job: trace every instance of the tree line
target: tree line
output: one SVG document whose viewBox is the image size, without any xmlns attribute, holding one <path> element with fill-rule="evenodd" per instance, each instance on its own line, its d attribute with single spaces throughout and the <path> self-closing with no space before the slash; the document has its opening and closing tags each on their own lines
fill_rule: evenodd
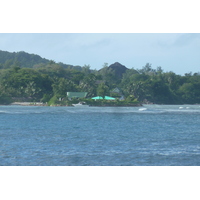
<svg viewBox="0 0 200 200">
<path fill-rule="evenodd" d="M 154 70 L 148 62 L 142 69 L 129 69 L 119 77 L 115 76 L 115 71 L 106 64 L 99 70 L 91 70 L 89 65 L 84 65 L 81 69 L 70 68 L 66 68 L 61 64 L 50 61 L 49 62 L 43 63 L 35 64 L 33 68 L 23 68 L 16 62 L 9 66 L 0 69 L 0 104 L 8 104 L 14 101 L 38 101 L 51 104 L 65 102 L 66 105 L 68 101 L 66 94 L 68 92 L 86 92 L 88 93 L 87 97 L 90 98 L 96 96 L 112 96 L 118 98 L 122 97 L 126 100 L 130 102 L 152 103 L 159 104 L 200 104 L 200 73 L 190 73 L 183 76 L 175 74 L 174 72 L 164 72 L 160 66 Z M 118 92 L 114 92 L 117 87 Z"/>
</svg>

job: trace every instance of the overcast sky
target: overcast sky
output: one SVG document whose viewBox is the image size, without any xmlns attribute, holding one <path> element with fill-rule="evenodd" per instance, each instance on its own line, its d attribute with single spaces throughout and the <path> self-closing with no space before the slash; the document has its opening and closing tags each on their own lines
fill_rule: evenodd
<svg viewBox="0 0 200 200">
<path fill-rule="evenodd" d="M 4 33 L 0 33 L 0 50 L 12 52 L 24 51 L 26 52 L 40 55 L 41 57 L 68 64 L 84 66 L 85 64 L 91 66 L 91 69 L 101 69 L 104 63 L 112 64 L 115 62 L 119 62 L 129 68 L 141 69 L 146 63 L 151 63 L 153 68 L 162 67 L 164 71 L 172 71 L 178 74 L 182 74 L 190 72 L 200 72 L 200 33 L 181 33 L 177 34 L 173 33 L 99 33 L 31 33 L 9 33 L 11 34 Z"/>
</svg>

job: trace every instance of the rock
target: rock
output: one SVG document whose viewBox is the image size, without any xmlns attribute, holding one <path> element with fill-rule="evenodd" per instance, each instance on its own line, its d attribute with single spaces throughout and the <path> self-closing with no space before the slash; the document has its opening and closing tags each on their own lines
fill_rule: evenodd
<svg viewBox="0 0 200 200">
<path fill-rule="evenodd" d="M 116 76 L 116 77 L 121 79 L 123 75 L 123 73 L 127 72 L 125 71 L 129 69 L 127 68 L 123 65 L 118 62 L 114 62 L 116 63 L 110 65 L 109 68 L 113 70 Z"/>
</svg>

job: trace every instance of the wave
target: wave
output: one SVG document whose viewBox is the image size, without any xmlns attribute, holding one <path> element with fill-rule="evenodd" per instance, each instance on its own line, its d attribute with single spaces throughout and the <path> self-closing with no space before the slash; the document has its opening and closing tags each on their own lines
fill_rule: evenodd
<svg viewBox="0 0 200 200">
<path fill-rule="evenodd" d="M 144 111 L 148 109 L 146 108 L 140 108 L 137 110 L 142 111 Z"/>
<path fill-rule="evenodd" d="M 141 107 L 89 107 L 85 108 L 67 107 L 44 107 L 16 106 L 0 106 L 0 114 L 44 114 L 69 113 L 73 114 L 82 113 L 130 113 L 147 114 L 151 114 L 172 113 L 200 113 L 200 106 L 198 105 L 144 105 Z"/>
</svg>

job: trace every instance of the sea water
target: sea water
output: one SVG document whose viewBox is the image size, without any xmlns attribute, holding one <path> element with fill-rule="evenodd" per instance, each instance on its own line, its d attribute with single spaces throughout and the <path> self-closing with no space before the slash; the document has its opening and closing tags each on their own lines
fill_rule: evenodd
<svg viewBox="0 0 200 200">
<path fill-rule="evenodd" d="M 144 105 L 141 107 L 89 107 L 85 108 L 69 107 L 52 107 L 30 106 L 0 106 L 0 165 L 3 166 L 200 166 L 200 105 Z"/>
</svg>

